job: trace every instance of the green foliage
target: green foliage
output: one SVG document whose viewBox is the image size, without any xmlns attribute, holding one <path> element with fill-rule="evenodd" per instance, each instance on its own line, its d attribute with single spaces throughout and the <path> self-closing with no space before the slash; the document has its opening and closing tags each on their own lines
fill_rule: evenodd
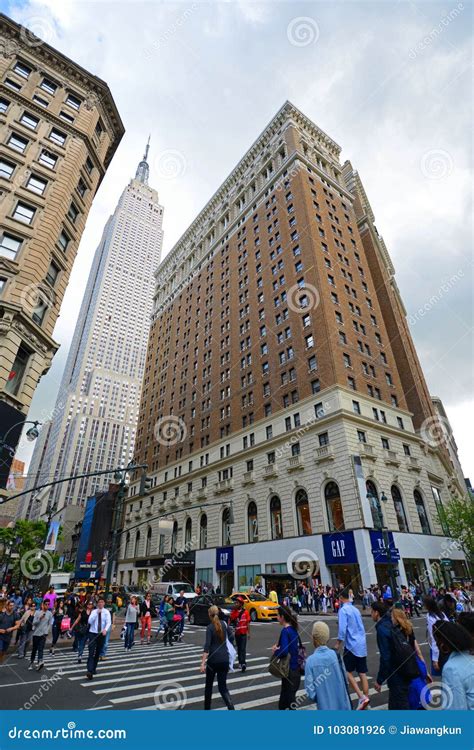
<svg viewBox="0 0 474 750">
<path fill-rule="evenodd" d="M 444 504 L 443 508 L 441 512 L 440 523 L 448 527 L 450 536 L 458 542 L 466 557 L 471 574 L 474 569 L 474 499 L 468 494 L 462 498 L 458 497 L 452 498 L 448 503 Z"/>
</svg>

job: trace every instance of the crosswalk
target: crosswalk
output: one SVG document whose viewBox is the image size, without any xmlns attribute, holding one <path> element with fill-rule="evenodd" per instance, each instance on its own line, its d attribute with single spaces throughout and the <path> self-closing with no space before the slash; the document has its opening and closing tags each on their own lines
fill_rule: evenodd
<svg viewBox="0 0 474 750">
<path fill-rule="evenodd" d="M 85 672 L 87 648 L 81 665 L 76 664 L 77 656 L 71 651 L 59 651 L 45 662 L 45 670 L 49 676 L 60 671 L 62 678 L 68 680 L 81 691 L 87 691 L 86 698 L 87 710 L 108 710 L 117 709 L 136 710 L 203 709 L 204 693 L 204 675 L 199 672 L 203 645 L 190 642 L 175 643 L 172 647 L 165 646 L 160 642 L 142 646 L 138 642 L 130 652 L 125 652 L 122 641 L 110 642 L 106 660 L 99 663 L 98 671 L 92 682 L 87 680 Z M 243 674 L 239 669 L 229 674 L 228 685 L 236 710 L 267 709 L 277 709 L 280 683 L 268 673 L 268 651 L 260 655 L 249 650 L 246 670 Z M 386 700 L 389 695 L 384 687 L 380 695 L 370 688 L 371 706 L 378 709 L 387 708 Z M 297 709 L 314 710 L 314 706 L 306 697 L 303 679 L 297 695 Z M 214 688 L 212 708 L 218 710 L 226 710 L 215 684 Z M 192 633 L 194 626 L 188 626 L 187 631 Z M 196 627 L 197 631 L 202 633 L 202 629 Z M 353 694 L 354 705 L 357 697 Z"/>
</svg>

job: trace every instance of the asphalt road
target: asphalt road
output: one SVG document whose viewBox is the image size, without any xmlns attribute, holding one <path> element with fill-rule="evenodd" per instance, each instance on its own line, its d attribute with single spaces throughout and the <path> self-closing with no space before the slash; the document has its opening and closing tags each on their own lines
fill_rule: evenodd
<svg viewBox="0 0 474 750">
<path fill-rule="evenodd" d="M 28 670 L 29 660 L 18 660 L 12 653 L 0 670 L 0 705 L 2 709 L 124 710 L 155 710 L 164 708 L 203 709 L 204 676 L 199 671 L 205 627 L 187 625 L 183 642 L 164 647 L 161 642 L 144 645 L 137 642 L 131 652 L 125 652 L 121 640 L 111 640 L 106 660 L 99 663 L 98 671 L 93 681 L 86 680 L 85 657 L 81 665 L 76 665 L 76 656 L 71 650 L 69 641 L 53 655 L 45 654 L 45 666 L 41 673 Z M 280 628 L 276 623 L 259 623 L 252 626 L 248 650 L 248 667 L 245 673 L 237 671 L 229 675 L 228 685 L 237 709 L 277 709 L 280 683 L 266 671 L 273 643 L 277 641 Z M 373 688 L 378 665 L 378 657 L 374 625 L 369 617 L 364 617 L 368 646 L 369 685 L 372 709 L 387 709 L 388 693 L 385 685 L 379 695 Z M 429 650 L 426 644 L 425 620 L 423 616 L 413 620 L 415 635 L 428 662 Z M 312 651 L 310 632 L 316 616 L 300 617 L 302 639 L 309 655 Z M 313 708 L 305 696 L 303 679 L 297 701 L 300 709 Z M 213 709 L 226 710 L 215 685 L 213 696 Z M 337 617 L 324 617 L 329 626 L 332 639 L 337 635 Z"/>
</svg>

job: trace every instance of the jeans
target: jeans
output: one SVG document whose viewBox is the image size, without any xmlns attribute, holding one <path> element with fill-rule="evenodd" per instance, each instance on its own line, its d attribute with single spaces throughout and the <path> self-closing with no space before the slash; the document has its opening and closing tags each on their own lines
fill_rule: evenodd
<svg viewBox="0 0 474 750">
<path fill-rule="evenodd" d="M 238 661 L 241 666 L 246 664 L 246 654 L 247 634 L 236 634 L 235 637 L 237 649 Z"/>
<path fill-rule="evenodd" d="M 104 657 L 106 656 L 109 643 L 111 634 L 111 629 L 113 628 L 109 628 L 106 634 L 103 646 L 100 655 L 100 657 Z"/>
<path fill-rule="evenodd" d="M 105 641 L 105 636 L 100 633 L 89 633 L 89 654 L 87 662 L 87 672 L 91 674 L 95 674 L 101 651 Z"/>
<path fill-rule="evenodd" d="M 20 634 L 20 637 L 18 649 L 18 656 L 24 658 L 26 655 L 26 651 L 30 642 L 31 642 L 33 635 L 31 630 L 28 632 L 24 632 Z"/>
<path fill-rule="evenodd" d="M 406 680 L 395 674 L 387 680 L 387 685 L 389 689 L 389 693 L 388 710 L 409 710 L 409 702 L 408 697 L 410 681 Z"/>
<path fill-rule="evenodd" d="M 52 629 L 52 647 L 54 647 L 57 642 L 59 637 L 61 633 L 61 623 L 53 622 Z"/>
<path fill-rule="evenodd" d="M 204 710 L 210 710 L 213 686 L 215 676 L 217 675 L 218 688 L 226 706 L 230 710 L 235 710 L 227 686 L 227 676 L 229 669 L 228 663 L 223 663 L 212 666 L 206 665 L 205 697 L 204 698 Z"/>
<path fill-rule="evenodd" d="M 287 678 L 283 678 L 281 682 L 281 689 L 278 710 L 295 710 L 296 693 L 299 689 L 301 678 L 300 670 L 290 670 Z"/>
<path fill-rule="evenodd" d="M 135 623 L 126 623 L 126 629 L 124 643 L 125 649 L 130 649 L 134 643 L 135 627 Z"/>
<path fill-rule="evenodd" d="M 81 659 L 83 654 L 84 650 L 88 637 L 89 634 L 87 632 L 83 634 L 76 634 L 77 652 L 78 659 Z"/>
<path fill-rule="evenodd" d="M 46 641 L 46 635 L 38 636 L 33 635 L 32 642 L 32 649 L 30 657 L 31 664 L 35 661 L 36 655 L 38 660 L 38 664 L 43 662 L 43 656 L 44 648 Z"/>
<path fill-rule="evenodd" d="M 172 645 L 173 636 L 176 623 L 172 621 L 167 621 L 164 634 L 163 641 L 164 644 L 169 643 L 169 645 Z"/>
</svg>

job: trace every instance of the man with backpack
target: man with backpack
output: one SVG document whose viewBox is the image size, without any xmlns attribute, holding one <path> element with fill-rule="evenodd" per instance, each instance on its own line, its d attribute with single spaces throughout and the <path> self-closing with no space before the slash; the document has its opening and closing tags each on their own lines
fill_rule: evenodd
<svg viewBox="0 0 474 750">
<path fill-rule="evenodd" d="M 380 663 L 374 688 L 380 693 L 382 684 L 386 681 L 389 691 L 388 710 L 409 710 L 408 692 L 411 680 L 419 675 L 415 653 L 412 647 L 400 629 L 394 627 L 389 610 L 383 602 L 377 601 L 371 604 L 371 616 L 376 628 L 377 642 L 380 658 Z"/>
</svg>

